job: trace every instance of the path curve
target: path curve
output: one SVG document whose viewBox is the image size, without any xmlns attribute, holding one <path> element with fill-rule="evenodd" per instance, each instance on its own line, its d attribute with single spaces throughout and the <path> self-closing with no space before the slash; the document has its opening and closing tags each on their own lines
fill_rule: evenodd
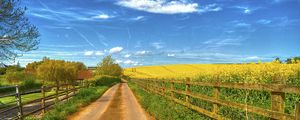
<svg viewBox="0 0 300 120">
<path fill-rule="evenodd" d="M 115 85 L 105 92 L 102 96 L 102 97 L 88 106 L 83 108 L 78 112 L 68 117 L 68 120 L 147 120 L 152 119 L 154 118 L 150 118 L 147 114 L 142 108 L 137 101 L 133 93 L 128 86 L 127 83 L 122 83 Z"/>
</svg>

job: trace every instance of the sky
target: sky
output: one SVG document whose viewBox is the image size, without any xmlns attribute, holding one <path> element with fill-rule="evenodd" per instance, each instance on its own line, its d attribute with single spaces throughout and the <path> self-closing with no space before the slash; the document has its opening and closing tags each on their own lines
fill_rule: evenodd
<svg viewBox="0 0 300 120">
<path fill-rule="evenodd" d="M 39 49 L 30 52 L 22 53 L 22 57 L 16 59 L 23 67 L 28 63 L 41 60 L 45 56 L 54 59 L 61 59 L 71 61 L 79 61 L 84 63 L 88 66 L 95 66 L 107 55 L 112 55 L 115 60 L 124 67 L 167 64 L 208 63 L 240 63 L 262 61 L 270 61 L 277 57 L 284 59 L 288 57 L 296 56 L 300 56 L 300 0 L 22 0 L 21 5 L 26 6 L 27 10 L 26 15 L 29 19 L 31 23 L 37 26 L 41 35 Z"/>
</svg>

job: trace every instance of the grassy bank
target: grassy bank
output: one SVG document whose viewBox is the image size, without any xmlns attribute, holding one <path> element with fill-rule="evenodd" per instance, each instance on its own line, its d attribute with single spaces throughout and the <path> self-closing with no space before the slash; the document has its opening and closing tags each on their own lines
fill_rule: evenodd
<svg viewBox="0 0 300 120">
<path fill-rule="evenodd" d="M 200 120 L 211 119 L 202 115 L 183 106 L 175 103 L 165 98 L 158 95 L 152 94 L 145 91 L 134 83 L 130 82 L 129 81 L 129 86 L 133 91 L 138 100 L 145 110 L 157 119 L 162 120 Z"/>
<path fill-rule="evenodd" d="M 89 105 L 92 102 L 99 98 L 108 88 L 117 83 L 120 82 L 120 78 L 111 77 L 107 76 L 102 76 L 104 77 L 97 77 L 96 80 L 92 81 L 94 82 L 94 86 L 89 88 L 82 89 L 73 97 L 68 101 L 60 103 L 57 104 L 53 109 L 48 112 L 41 118 L 39 119 L 46 120 L 63 120 L 67 119 L 68 116 L 76 112 L 82 107 Z M 25 119 L 32 120 L 35 118 L 29 117 L 28 117 Z"/>
<path fill-rule="evenodd" d="M 78 94 L 68 101 L 63 103 L 58 103 L 60 104 L 55 105 L 54 109 L 46 113 L 42 118 L 42 120 L 65 120 L 68 116 L 69 115 L 76 112 L 82 107 L 87 105 L 101 96 L 109 87 L 107 86 L 101 86 L 97 87 L 94 87 L 80 90 Z"/>
</svg>

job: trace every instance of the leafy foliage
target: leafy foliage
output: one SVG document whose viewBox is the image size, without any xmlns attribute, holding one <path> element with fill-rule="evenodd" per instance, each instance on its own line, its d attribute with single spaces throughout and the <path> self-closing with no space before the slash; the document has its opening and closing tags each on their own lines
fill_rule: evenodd
<svg viewBox="0 0 300 120">
<path fill-rule="evenodd" d="M 47 82 L 54 83 L 57 85 L 61 84 L 62 83 L 73 83 L 76 79 L 79 71 L 86 69 L 85 65 L 83 63 L 77 62 L 69 62 L 61 60 L 56 60 L 44 59 L 42 63 L 39 66 L 38 64 L 37 73 L 38 77 L 42 80 L 43 80 L 43 83 Z"/>
<path fill-rule="evenodd" d="M 103 58 L 102 62 L 97 65 L 96 72 L 97 75 L 102 75 L 115 76 L 120 77 L 122 74 L 122 69 L 118 64 L 114 63 L 114 58 L 113 60 L 111 56 L 106 56 L 108 57 Z"/>
<path fill-rule="evenodd" d="M 1 0 L 0 3 L 0 55 L 0 59 L 1 61 L 10 60 L 14 60 L 18 55 L 18 51 L 26 52 L 29 51 L 37 49 L 37 45 L 39 44 L 38 36 L 39 38 L 39 33 L 36 27 L 29 22 L 25 15 L 26 8 L 20 7 L 19 4 L 19 0 Z"/>
<path fill-rule="evenodd" d="M 15 70 L 16 69 L 8 69 L 6 73 L 6 79 L 9 83 L 14 84 L 18 84 L 25 76 L 24 72 Z"/>
<path fill-rule="evenodd" d="M 96 79 L 91 82 L 96 86 L 111 86 L 112 84 L 120 82 L 122 80 L 118 77 L 106 76 L 94 76 L 96 77 L 92 79 Z"/>
</svg>

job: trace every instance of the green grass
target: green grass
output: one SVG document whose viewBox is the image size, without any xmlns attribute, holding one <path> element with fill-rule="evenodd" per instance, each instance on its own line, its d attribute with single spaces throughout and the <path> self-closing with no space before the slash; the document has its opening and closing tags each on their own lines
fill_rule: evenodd
<svg viewBox="0 0 300 120">
<path fill-rule="evenodd" d="M 53 109 L 48 112 L 41 118 L 39 119 L 46 120 L 63 120 L 67 119 L 68 116 L 76 112 L 82 107 L 86 106 L 97 99 L 111 86 L 119 82 L 120 80 L 120 78 L 106 78 L 100 77 L 102 78 L 96 78 L 96 83 L 94 83 L 94 87 L 86 88 L 82 89 L 73 97 L 68 101 L 59 103 L 55 105 Z M 37 118 L 33 118 L 32 116 L 30 116 L 25 119 L 31 120 L 35 120 Z"/>
<path fill-rule="evenodd" d="M 42 94 L 40 93 L 33 93 L 31 94 L 23 95 L 22 94 L 21 99 L 23 103 L 26 102 L 41 98 L 42 96 Z M 9 96 L 11 97 L 0 98 L 0 103 L 4 104 L 8 103 L 12 101 L 15 101 L 15 96 Z M 44 95 L 48 96 L 56 93 L 53 91 L 50 92 L 46 92 L 46 94 Z M 11 105 L 10 103 L 9 105 Z"/>
<path fill-rule="evenodd" d="M 66 102 L 55 105 L 54 109 L 46 113 L 41 119 L 44 120 L 63 120 L 67 119 L 68 115 L 69 115 L 78 111 L 80 107 L 86 106 L 87 105 L 101 96 L 109 87 L 107 86 L 101 86 L 99 87 L 93 87 L 80 90 L 78 94 L 73 97 L 73 98 Z M 31 118 L 26 118 L 29 119 L 33 119 Z"/>
<path fill-rule="evenodd" d="M 0 86 L 7 85 L 8 85 L 7 81 L 5 79 L 5 75 L 0 75 Z"/>
<path fill-rule="evenodd" d="M 198 113 L 186 107 L 175 103 L 161 96 L 153 94 L 154 93 L 149 93 L 145 91 L 134 83 L 130 82 L 129 81 L 129 86 L 133 91 L 138 100 L 146 111 L 151 114 L 151 115 L 157 119 L 162 120 L 202 120 L 211 119 Z"/>
</svg>

